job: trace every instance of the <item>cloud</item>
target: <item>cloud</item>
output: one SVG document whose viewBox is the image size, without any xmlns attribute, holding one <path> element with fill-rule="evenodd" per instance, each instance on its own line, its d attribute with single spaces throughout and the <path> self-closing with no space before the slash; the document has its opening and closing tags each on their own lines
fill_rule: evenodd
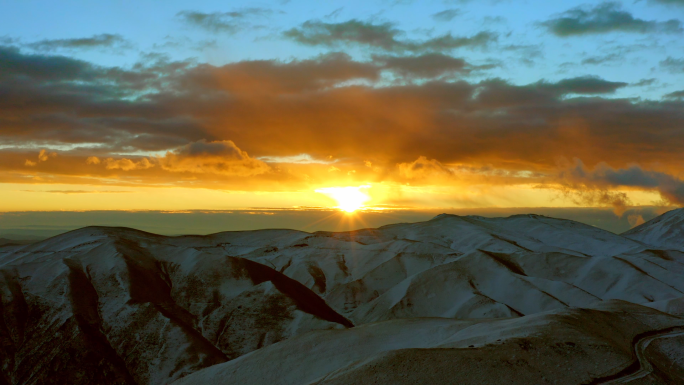
<svg viewBox="0 0 684 385">
<path fill-rule="evenodd" d="M 619 88 L 626 87 L 629 83 L 621 82 L 613 82 L 591 76 L 581 76 L 583 77 L 567 78 L 554 83 L 542 81 L 523 86 L 513 86 L 506 82 L 495 79 L 482 82 L 476 99 L 482 107 L 529 106 L 545 104 L 569 94 L 597 95 L 614 93 Z"/>
<path fill-rule="evenodd" d="M 127 158 L 115 159 L 111 158 L 107 158 L 104 162 L 105 166 L 107 170 L 120 169 L 124 171 L 138 170 L 142 170 L 154 167 L 154 164 L 147 158 L 143 158 L 137 162 L 133 160 Z"/>
<path fill-rule="evenodd" d="M 258 16 L 268 16 L 272 14 L 272 10 L 261 8 L 246 8 L 241 10 L 228 12 L 221 12 L 205 13 L 194 11 L 182 11 L 176 15 L 184 22 L 195 27 L 201 28 L 214 33 L 224 33 L 233 34 L 250 27 L 248 20 L 253 17 Z"/>
<path fill-rule="evenodd" d="M 302 164 L 326 164 L 335 163 L 336 160 L 323 159 L 319 159 L 315 158 L 308 154 L 305 153 L 296 155 L 288 156 L 262 156 L 257 159 L 269 163 L 279 163 Z"/>
<path fill-rule="evenodd" d="M 373 62 L 385 69 L 390 70 L 397 74 L 407 77 L 426 78 L 434 78 L 446 75 L 451 75 L 460 74 L 464 75 L 476 70 L 493 68 L 493 66 L 473 66 L 468 63 L 462 58 L 457 58 L 439 53 L 429 53 L 416 56 L 399 56 L 373 55 Z"/>
<path fill-rule="evenodd" d="M 442 22 L 448 22 L 455 18 L 457 16 L 461 15 L 462 12 L 458 9 L 447 9 L 436 13 L 432 15 L 432 17 L 435 21 Z"/>
<path fill-rule="evenodd" d="M 93 156 L 86 158 L 86 164 L 91 165 L 96 165 L 101 163 L 100 159 L 97 157 Z"/>
<path fill-rule="evenodd" d="M 241 176 L 250 176 L 262 174 L 270 171 L 270 167 L 262 161 L 250 157 L 246 152 L 241 150 L 230 140 L 208 142 L 204 139 L 186 145 L 172 152 L 167 152 L 165 156 L 158 159 L 163 169 L 174 172 L 207 173 Z"/>
<path fill-rule="evenodd" d="M 429 159 L 424 156 L 420 156 L 415 161 L 408 163 L 401 163 L 397 164 L 400 176 L 410 179 L 415 179 L 439 176 L 450 176 L 454 174 L 454 171 L 440 162 L 434 159 Z"/>
<path fill-rule="evenodd" d="M 219 89 L 240 94 L 251 94 L 266 93 L 274 95 L 284 93 L 296 93 L 306 91 L 316 91 L 342 82 L 361 79 L 370 80 L 378 80 L 381 68 L 372 64 L 353 61 L 349 55 L 341 53 L 330 53 L 311 59 L 298 61 L 282 62 L 266 60 L 254 61 L 246 61 L 230 64 L 220 67 L 206 65 L 198 67 L 187 74 L 185 86 L 205 89 Z"/>
<path fill-rule="evenodd" d="M 378 53 L 360 61 L 339 52 L 306 60 L 249 60 L 220 66 L 168 61 L 141 64 L 127 69 L 103 67 L 58 55 L 30 54 L 5 46 L 0 53 L 0 140 L 7 144 L 26 143 L 35 146 L 25 150 L 0 149 L 0 182 L 26 183 L 42 177 L 42 183 L 129 183 L 253 190 L 307 188 L 328 178 L 340 177 L 372 181 L 404 181 L 409 174 L 419 184 L 421 169 L 440 170 L 432 160 L 444 165 L 470 165 L 475 168 L 487 165 L 506 172 L 484 174 L 488 183 L 538 183 L 540 174 L 555 175 L 557 158 L 581 158 L 590 169 L 604 160 L 618 169 L 627 168 L 638 153 L 640 164 L 673 176 L 684 172 L 684 135 L 679 134 L 684 123 L 684 102 L 674 96 L 662 101 L 606 98 L 629 83 L 588 76 L 517 84 L 501 79 L 474 80 L 463 76 L 479 67 L 461 59 L 440 53 L 398 54 Z M 285 159 L 305 153 L 318 161 L 333 153 L 344 173 L 328 173 L 329 164 L 303 163 L 270 166 L 261 159 Z M 226 156 L 191 155 L 190 144 L 204 141 L 225 149 Z M 26 167 L 26 159 L 34 162 L 39 148 L 65 148 L 57 159 L 39 163 L 37 168 Z M 631 186 L 636 190 L 659 191 L 650 186 Z M 393 75 L 404 77 L 397 82 L 386 82 Z M 373 168 L 363 167 L 363 160 L 372 160 Z M 88 157 L 97 157 L 101 164 L 88 163 Z M 238 150 L 226 143 L 229 139 L 240 146 Z M 353 168 L 358 172 L 352 176 L 344 175 Z M 396 164 L 405 164 L 402 176 Z M 442 178 L 445 184 L 458 178 Z M 145 168 L 144 157 L 153 167 Z M 246 148 L 250 155 L 238 155 Z"/>
<path fill-rule="evenodd" d="M 213 39 L 194 40 L 184 36 L 170 36 L 168 35 L 163 38 L 161 43 L 154 43 L 151 49 L 158 50 L 174 50 L 180 48 L 184 48 L 200 52 L 209 48 L 218 48 L 217 40 Z M 146 53 L 145 56 L 151 56 L 152 60 L 163 54 L 155 53 Z"/>
<path fill-rule="evenodd" d="M 668 57 L 659 63 L 661 67 L 668 71 L 672 73 L 684 73 L 684 58 L 677 59 L 672 57 Z"/>
<path fill-rule="evenodd" d="M 596 65 L 608 63 L 613 63 L 622 61 L 625 57 L 619 53 L 610 53 L 610 54 L 598 56 L 593 56 L 586 58 L 582 60 L 581 64 L 588 65 L 586 64 L 592 65 Z"/>
<path fill-rule="evenodd" d="M 355 20 L 351 20 L 340 23 L 328 23 L 310 20 L 305 22 L 298 28 L 293 28 L 284 32 L 284 36 L 294 40 L 302 44 L 316 46 L 316 45 L 333 46 L 341 44 L 355 44 L 381 48 L 389 51 L 397 50 L 401 43 L 395 39 L 404 32 L 395 28 L 392 23 L 373 24 Z"/>
<path fill-rule="evenodd" d="M 651 86 L 658 83 L 658 79 L 654 78 L 644 78 L 635 83 L 632 83 L 631 86 L 640 87 Z"/>
<path fill-rule="evenodd" d="M 43 150 L 40 150 L 38 157 L 39 161 L 47 161 L 49 158 L 48 154 L 46 150 L 42 149 Z"/>
<path fill-rule="evenodd" d="M 48 152 L 47 150 L 43 149 L 41 149 L 38 155 L 38 157 L 39 161 L 43 162 L 47 161 L 50 157 L 55 157 L 58 155 L 54 152 Z"/>
<path fill-rule="evenodd" d="M 562 171 L 559 176 L 559 181 L 565 185 L 582 194 L 596 195 L 601 202 L 611 202 L 616 205 L 625 207 L 630 204 L 624 193 L 612 192 L 608 189 L 621 188 L 637 188 L 659 192 L 663 199 L 673 204 L 684 205 L 684 180 L 672 175 L 662 172 L 644 169 L 636 164 L 620 169 L 615 169 L 604 163 L 600 163 L 592 169 L 587 168 L 581 161 L 576 159 L 574 164 Z"/>
<path fill-rule="evenodd" d="M 51 51 L 59 49 L 101 49 L 105 48 L 112 49 L 124 49 L 131 48 L 132 44 L 120 35 L 116 34 L 100 34 L 85 38 L 59 39 L 47 39 L 28 44 L 26 46 L 32 49 L 44 51 Z"/>
<path fill-rule="evenodd" d="M 636 18 L 626 11 L 622 10 L 620 3 L 614 2 L 604 2 L 592 8 L 580 7 L 571 9 L 565 12 L 558 17 L 542 23 L 550 31 L 557 36 L 564 37 L 591 34 L 600 34 L 618 31 L 622 32 L 643 33 L 661 32 L 666 33 L 682 33 L 682 25 L 680 21 L 675 19 L 661 22 Z"/>
<path fill-rule="evenodd" d="M 0 80 L 8 80 L 17 77 L 27 77 L 38 80 L 47 81 L 51 80 L 53 81 L 58 80 L 62 81 L 80 79 L 93 79 L 96 74 L 93 66 L 86 62 L 61 56 L 27 55 L 21 54 L 18 48 L 12 47 L 4 47 L 0 46 Z"/>
<path fill-rule="evenodd" d="M 134 191 L 107 190 L 21 190 L 27 192 L 42 193 L 61 194 L 90 194 L 111 193 L 130 193 Z"/>
<path fill-rule="evenodd" d="M 617 192 L 601 189 L 587 189 L 577 185 L 561 188 L 560 190 L 564 198 L 579 206 L 600 207 L 612 207 L 615 214 L 620 218 L 628 209 L 633 204 L 625 192 Z"/>
<path fill-rule="evenodd" d="M 649 0 L 654 3 L 658 3 L 666 5 L 680 6 L 684 6 L 684 0 Z"/>
<path fill-rule="evenodd" d="M 27 159 L 24 164 L 26 165 L 24 166 L 32 167 L 37 165 L 37 163 L 33 161 Z"/>
<path fill-rule="evenodd" d="M 305 45 L 334 47 L 348 45 L 353 45 L 393 52 L 424 52 L 428 51 L 437 52 L 449 51 L 464 47 L 483 47 L 496 41 L 498 37 L 495 33 L 484 31 L 468 37 L 455 37 L 449 33 L 422 41 L 399 39 L 405 33 L 389 22 L 376 24 L 354 19 L 339 23 L 328 23 L 320 21 L 310 20 L 305 22 L 297 28 L 293 28 L 284 32 L 283 36 Z"/>
<path fill-rule="evenodd" d="M 633 214 L 628 216 L 628 221 L 631 227 L 636 227 L 646 222 L 642 215 L 638 214 Z"/>
<path fill-rule="evenodd" d="M 582 94 L 607 94 L 615 92 L 617 89 L 625 87 L 629 84 L 628 83 L 622 82 L 613 82 L 604 80 L 594 76 L 584 76 L 572 78 L 564 79 L 554 84 L 548 85 L 548 87 L 563 94 L 571 93 Z"/>
<path fill-rule="evenodd" d="M 664 95 L 665 100 L 666 99 L 673 100 L 679 100 L 684 101 L 684 90 L 679 90 L 681 91 L 677 91 Z"/>
</svg>

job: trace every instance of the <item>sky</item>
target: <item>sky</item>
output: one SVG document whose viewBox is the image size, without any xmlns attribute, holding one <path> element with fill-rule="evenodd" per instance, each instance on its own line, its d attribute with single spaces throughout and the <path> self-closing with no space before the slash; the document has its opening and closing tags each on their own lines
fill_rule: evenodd
<svg viewBox="0 0 684 385">
<path fill-rule="evenodd" d="M 359 228 L 364 221 L 349 221 L 352 214 L 374 226 L 397 220 L 423 220 L 439 212 L 484 213 L 497 216 L 523 211 L 552 213 L 620 232 L 684 202 L 684 0 L 594 1 L 389 1 L 112 1 L 0 1 L 0 214 L 0 231 L 35 225 L 60 226 L 59 212 L 81 217 L 72 225 L 111 224 L 134 226 L 147 211 L 148 228 L 172 233 L 193 232 L 192 219 L 164 229 L 164 213 L 224 213 L 203 232 L 289 226 L 301 229 L 339 229 L 339 225 L 322 225 L 321 218 L 332 215 Z M 243 213 L 277 211 L 251 223 Z"/>
</svg>

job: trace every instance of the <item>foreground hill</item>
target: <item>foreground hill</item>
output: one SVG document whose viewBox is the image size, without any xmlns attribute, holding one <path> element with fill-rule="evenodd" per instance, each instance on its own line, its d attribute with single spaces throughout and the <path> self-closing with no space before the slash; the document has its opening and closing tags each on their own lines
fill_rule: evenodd
<svg viewBox="0 0 684 385">
<path fill-rule="evenodd" d="M 257 351 L 227 363 L 214 366 L 186 377 L 174 383 L 178 385 L 203 384 L 468 384 L 577 384 L 601 383 L 639 372 L 640 362 L 635 356 L 635 342 L 655 337 L 669 337 L 668 344 L 658 344 L 658 340 L 637 351 L 644 355 L 646 362 L 657 362 L 658 374 L 645 373 L 644 383 L 681 383 L 684 378 L 684 320 L 641 306 L 619 301 L 608 301 L 587 309 L 569 309 L 532 315 L 522 318 L 499 320 L 460 320 L 440 318 L 421 318 L 378 322 L 346 330 L 309 333 Z"/>
<path fill-rule="evenodd" d="M 507 367 L 532 366 L 520 379 L 553 378 L 554 352 L 566 358 L 564 370 L 576 370 L 576 380 L 598 378 L 636 360 L 634 343 L 650 333 L 677 332 L 684 313 L 684 239 L 672 236 L 664 244 L 634 232 L 621 236 L 576 222 L 533 215 L 518 215 L 506 218 L 462 217 L 442 214 L 429 221 L 341 233 L 270 230 L 219 233 L 206 236 L 166 237 L 126 228 L 87 227 L 27 246 L 0 248 L 0 357 L 1 369 L 0 384 L 166 384 L 183 378 L 184 383 L 311 383 L 398 383 L 397 375 L 414 382 L 428 381 L 427 373 L 451 365 L 473 365 L 472 360 L 483 360 L 481 382 Z M 682 352 L 670 346 L 678 336 L 668 336 L 650 344 L 649 356 L 671 369 L 647 375 L 666 382 L 681 366 Z M 668 220 L 659 234 L 672 233 L 677 224 Z M 262 367 L 261 375 L 248 368 Z M 364 348 L 353 342 L 364 340 Z M 454 382 L 461 377 L 448 375 Z"/>
</svg>

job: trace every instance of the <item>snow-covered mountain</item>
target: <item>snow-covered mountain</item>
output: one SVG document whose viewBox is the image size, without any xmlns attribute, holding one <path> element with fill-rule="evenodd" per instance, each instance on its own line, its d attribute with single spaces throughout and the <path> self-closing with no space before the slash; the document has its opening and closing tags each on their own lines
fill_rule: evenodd
<svg viewBox="0 0 684 385">
<path fill-rule="evenodd" d="M 556 365 L 555 352 L 567 358 L 561 366 L 577 371 L 575 378 L 592 380 L 632 362 L 633 343 L 642 335 L 684 324 L 684 240 L 675 236 L 682 222 L 666 218 L 684 218 L 681 209 L 620 235 L 572 221 L 533 215 L 518 215 L 505 218 L 464 217 L 442 214 L 427 222 L 394 225 L 343 233 L 270 230 L 219 233 L 206 236 L 167 237 L 125 228 L 87 227 L 30 245 L 0 248 L 0 384 L 133 384 L 204 383 L 396 383 L 400 372 L 409 384 L 428 380 L 419 368 L 396 370 L 407 362 L 432 362 L 424 370 L 436 371 L 451 362 L 454 368 L 491 356 L 500 357 L 481 367 L 483 375 L 464 382 L 456 374 L 447 377 L 457 383 L 488 383 L 487 376 L 521 360 L 531 365 L 520 379 L 553 379 L 544 365 Z M 664 379 L 684 366 L 684 353 L 670 346 L 677 336 L 651 343 L 651 355 L 668 364 Z M 503 359 L 513 354 L 518 360 Z"/>
<path fill-rule="evenodd" d="M 641 341 L 655 330 L 665 331 L 654 337 L 671 335 L 674 339 L 653 341 L 644 353 L 648 362 L 657 362 L 660 377 L 650 376 L 643 384 L 680 384 L 683 378 L 684 338 L 683 320 L 645 307 L 618 301 L 607 301 L 590 308 L 562 310 L 550 313 L 540 313 L 520 318 L 497 320 L 460 320 L 441 318 L 414 318 L 373 323 L 342 331 L 320 331 L 299 336 L 254 352 L 232 361 L 205 369 L 177 381 L 173 385 L 212 384 L 491 384 L 591 384 L 608 383 L 614 373 L 636 361 L 633 355 L 633 341 Z"/>
<path fill-rule="evenodd" d="M 622 234 L 624 236 L 631 239 L 662 248 L 682 249 L 684 246 L 684 209 L 677 209 L 665 213 Z"/>
</svg>

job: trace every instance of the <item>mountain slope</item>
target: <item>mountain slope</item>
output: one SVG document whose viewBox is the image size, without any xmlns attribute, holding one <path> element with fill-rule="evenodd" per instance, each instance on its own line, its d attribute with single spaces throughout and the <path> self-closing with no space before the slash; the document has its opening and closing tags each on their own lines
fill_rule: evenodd
<svg viewBox="0 0 684 385">
<path fill-rule="evenodd" d="M 561 314 L 574 307 L 586 308 L 607 300 L 621 300 L 679 314 L 684 296 L 684 252 L 664 249 L 576 222 L 533 215 L 518 215 L 506 218 L 441 215 L 429 221 L 339 233 L 274 230 L 217 233 L 212 235 L 167 237 L 126 228 L 88 227 L 29 245 L 0 248 L 0 343 L 5 347 L 0 354 L 0 384 L 87 383 L 116 384 L 122 383 L 165 384 L 206 368 L 229 363 L 252 352 L 300 336 L 342 333 L 345 328 L 373 331 L 372 325 L 412 324 L 408 320 L 435 316 L 450 325 L 469 325 L 487 319 L 531 319 L 540 313 Z"/>
<path fill-rule="evenodd" d="M 684 209 L 676 209 L 668 212 L 628 231 L 622 234 L 624 237 L 650 245 L 661 248 L 668 248 L 680 250 L 684 250 Z"/>
<path fill-rule="evenodd" d="M 164 383 L 202 368 L 219 363 L 307 330 L 352 326 L 347 320 L 330 309 L 321 298 L 302 285 L 268 267 L 237 257 L 207 255 L 193 248 L 182 248 L 163 244 L 165 237 L 124 229 L 86 228 L 24 248 L 3 258 L 1 286 L 6 350 L 3 365 L 8 383 Z M 144 246 L 162 247 L 165 253 L 156 255 Z"/>
<path fill-rule="evenodd" d="M 636 362 L 632 343 L 638 336 L 661 330 L 676 330 L 684 332 L 684 320 L 637 305 L 614 301 L 589 309 L 573 309 L 533 315 L 524 318 L 492 321 L 461 321 L 450 319 L 420 319 L 385 321 L 346 330 L 309 333 L 254 352 L 233 361 L 208 368 L 177 381 L 174 385 L 186 385 L 199 383 L 232 384 L 413 384 L 421 383 L 448 384 L 500 384 L 504 377 L 509 384 L 581 384 L 617 373 Z M 657 349 L 649 354 L 662 354 L 659 364 L 664 367 L 674 361 Z M 653 382 L 678 380 L 661 371 L 660 378 L 652 377 Z"/>
</svg>

